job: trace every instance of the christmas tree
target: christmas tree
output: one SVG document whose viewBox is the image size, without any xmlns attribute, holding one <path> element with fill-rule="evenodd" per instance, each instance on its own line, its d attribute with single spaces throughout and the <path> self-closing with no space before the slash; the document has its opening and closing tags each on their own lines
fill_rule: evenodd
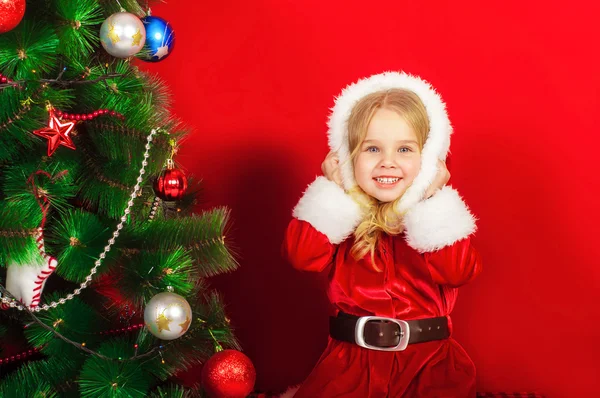
<svg viewBox="0 0 600 398">
<path fill-rule="evenodd" d="M 138 62 L 164 60 L 172 48 L 172 32 L 163 20 L 148 16 L 147 2 L 77 0 L 6 0 L 0 6 L 0 109 L 0 292 L 3 309 L 0 313 L 0 397 L 74 396 L 103 397 L 187 396 L 191 390 L 174 384 L 173 374 L 207 360 L 218 348 L 238 348 L 219 296 L 208 289 L 205 278 L 236 269 L 237 263 L 226 238 L 229 216 L 227 208 L 215 208 L 192 215 L 200 185 L 188 179 L 173 161 L 186 129 L 169 111 L 169 91 L 159 79 L 137 69 Z M 171 33 L 156 44 L 157 34 L 146 35 L 157 23 Z"/>
</svg>

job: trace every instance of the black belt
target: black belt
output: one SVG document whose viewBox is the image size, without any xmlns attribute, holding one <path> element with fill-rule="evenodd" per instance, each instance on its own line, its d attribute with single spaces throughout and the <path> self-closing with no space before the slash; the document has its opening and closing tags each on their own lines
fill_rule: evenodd
<svg viewBox="0 0 600 398">
<path fill-rule="evenodd" d="M 330 317 L 330 336 L 335 339 L 356 344 L 365 348 L 388 351 L 400 351 L 405 349 L 408 344 L 412 344 L 445 339 L 449 337 L 448 320 L 446 316 L 405 321 L 392 318 L 373 316 L 361 317 L 344 313 L 340 311 L 336 317 Z"/>
</svg>

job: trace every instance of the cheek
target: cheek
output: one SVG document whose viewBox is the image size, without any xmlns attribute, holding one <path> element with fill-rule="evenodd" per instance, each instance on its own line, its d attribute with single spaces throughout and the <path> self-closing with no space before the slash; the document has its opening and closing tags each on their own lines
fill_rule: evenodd
<svg viewBox="0 0 600 398">
<path fill-rule="evenodd" d="M 421 165 L 421 161 L 420 156 L 414 159 L 413 159 L 405 165 L 405 173 L 409 178 L 411 181 L 415 179 L 418 174 L 420 170 Z"/>
<path fill-rule="evenodd" d="M 370 180 L 373 167 L 368 160 L 364 158 L 359 156 L 354 164 L 354 173 L 356 182 L 361 182 L 365 180 Z"/>
</svg>

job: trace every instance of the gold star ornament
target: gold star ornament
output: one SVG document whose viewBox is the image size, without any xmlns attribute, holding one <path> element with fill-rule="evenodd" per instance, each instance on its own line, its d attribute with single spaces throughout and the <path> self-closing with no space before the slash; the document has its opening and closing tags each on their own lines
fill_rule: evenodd
<svg viewBox="0 0 600 398">
<path fill-rule="evenodd" d="M 144 36 L 140 33 L 140 29 L 138 28 L 136 33 L 132 36 L 133 39 L 132 46 L 136 46 L 140 45 L 140 42 L 143 37 Z"/>
<path fill-rule="evenodd" d="M 115 27 L 113 23 L 111 21 L 109 31 L 107 35 L 111 41 L 113 45 L 114 45 L 121 40 L 120 39 L 118 35 L 115 31 Z"/>
<path fill-rule="evenodd" d="M 158 326 L 158 331 L 160 332 L 163 330 L 170 331 L 169 323 L 172 321 L 163 314 L 161 314 L 157 317 L 156 322 Z"/>
</svg>

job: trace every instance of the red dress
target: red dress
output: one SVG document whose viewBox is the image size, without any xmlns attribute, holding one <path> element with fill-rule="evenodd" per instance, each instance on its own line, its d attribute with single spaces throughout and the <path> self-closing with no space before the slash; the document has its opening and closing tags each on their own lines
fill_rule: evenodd
<svg viewBox="0 0 600 398">
<path fill-rule="evenodd" d="M 449 316 L 456 302 L 458 287 L 473 280 L 481 271 L 480 256 L 471 244 L 471 238 L 467 237 L 435 251 L 420 253 L 406 244 L 404 234 L 394 236 L 382 235 L 374 260 L 383 272 L 378 272 L 371 266 L 370 254 L 359 261 L 354 260 L 350 253 L 353 242 L 352 236 L 338 245 L 332 244 L 326 235 L 320 232 L 309 223 L 294 218 L 288 226 L 283 245 L 283 254 L 294 267 L 303 271 L 322 271 L 330 266 L 328 296 L 335 309 L 358 316 L 375 315 L 407 320 L 443 316 Z M 468 355 L 452 337 L 448 339 L 409 345 L 405 351 L 387 352 L 371 350 L 330 338 L 327 347 L 314 368 L 295 395 L 294 398 L 339 397 L 373 398 L 378 397 L 475 397 L 475 367 Z"/>
</svg>

